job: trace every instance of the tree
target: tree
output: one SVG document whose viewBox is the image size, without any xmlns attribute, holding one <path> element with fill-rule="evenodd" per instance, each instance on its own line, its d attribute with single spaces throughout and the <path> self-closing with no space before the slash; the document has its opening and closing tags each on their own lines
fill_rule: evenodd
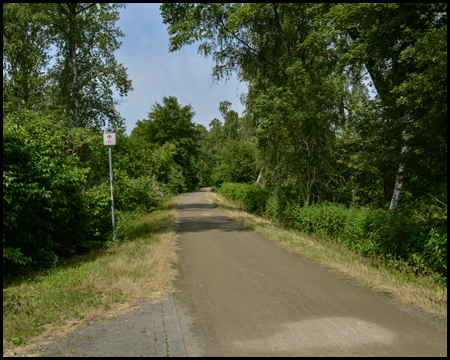
<svg viewBox="0 0 450 360">
<path fill-rule="evenodd" d="M 232 139 L 227 142 L 225 151 L 224 162 L 227 166 L 227 179 L 232 182 L 252 184 L 256 181 L 257 171 L 255 157 L 255 148 L 249 143 Z"/>
<path fill-rule="evenodd" d="M 170 36 L 169 50 L 174 51 L 194 42 L 199 42 L 198 50 L 201 54 L 212 57 L 214 61 L 212 76 L 217 81 L 237 72 L 240 79 L 251 83 L 246 101 L 247 109 L 258 125 L 258 136 L 266 157 L 268 170 L 273 184 L 292 183 L 296 168 L 310 172 L 297 176 L 298 191 L 305 204 L 332 180 L 341 179 L 342 160 L 335 145 L 342 138 L 362 139 L 365 149 L 354 145 L 355 150 L 365 154 L 365 168 L 371 163 L 371 173 L 381 177 L 385 197 L 389 197 L 390 211 L 396 211 L 402 189 L 413 185 L 430 186 L 446 180 L 446 132 L 437 129 L 446 129 L 446 42 L 447 4 L 278 4 L 166 4 L 161 6 L 161 12 Z M 370 102 L 362 89 L 366 73 L 377 90 L 377 98 Z M 353 183 L 362 177 L 357 174 L 359 165 L 349 162 L 345 174 Z M 427 46 L 436 46 L 436 53 L 427 52 Z M 315 174 L 322 174 L 321 180 Z M 333 165 L 339 160 L 341 165 Z"/>
<path fill-rule="evenodd" d="M 12 110 L 37 108 L 44 109 L 48 103 L 44 97 L 47 79 L 44 73 L 50 59 L 48 52 L 51 41 L 51 37 L 45 24 L 45 17 L 41 11 L 34 11 L 38 5 L 24 3 L 3 3 L 3 104 L 9 103 Z"/>
<path fill-rule="evenodd" d="M 272 177 L 273 186 L 277 187 L 288 178 L 297 180 L 297 190 L 305 205 L 310 204 L 313 190 L 319 182 L 325 183 L 330 180 L 329 165 L 334 159 L 331 151 L 333 140 L 333 127 L 338 118 L 335 110 L 337 106 L 336 101 L 341 79 L 333 73 L 334 51 L 326 48 L 331 42 L 324 38 L 308 38 L 313 32 L 311 26 L 313 19 L 308 5 L 302 4 L 243 4 L 161 5 L 164 23 L 169 24 L 170 50 L 174 51 L 195 41 L 200 41 L 199 51 L 206 56 L 211 55 L 215 61 L 213 76 L 216 80 L 228 77 L 235 70 L 241 78 L 251 83 L 246 105 L 249 111 L 259 122 L 258 136 L 260 148 L 264 151 L 267 165 L 275 176 Z M 222 103 L 223 113 L 228 109 L 228 103 Z"/>
<path fill-rule="evenodd" d="M 239 118 L 238 113 L 231 109 L 231 102 L 227 101 L 220 102 L 219 110 L 221 114 L 224 119 L 224 123 L 223 128 L 225 137 L 228 139 L 237 140 L 239 137 Z"/>
<path fill-rule="evenodd" d="M 99 131 L 106 123 L 117 126 L 123 126 L 123 120 L 115 108 L 118 103 L 113 100 L 112 89 L 114 85 L 120 96 L 125 96 L 132 88 L 126 69 L 122 64 L 118 64 L 113 53 L 121 44 L 117 39 L 125 35 L 114 26 L 119 17 L 118 9 L 124 5 L 119 4 L 66 3 L 32 4 L 3 4 L 3 11 L 3 100 L 12 106 L 12 111 L 21 108 L 48 110 L 56 110 L 63 116 L 70 115 L 75 126 L 91 128 Z M 55 45 L 57 52 L 55 65 L 49 69 L 49 50 L 51 45 Z"/>
<path fill-rule="evenodd" d="M 198 183 L 198 164 L 199 148 L 198 141 L 199 133 L 192 121 L 195 113 L 191 105 L 181 106 L 178 102 L 177 98 L 173 96 L 168 97 L 164 96 L 161 104 L 157 102 L 152 106 L 147 119 L 138 122 L 132 132 L 132 136 L 139 137 L 152 144 L 161 146 L 168 142 L 175 145 L 177 153 L 174 160 L 181 166 L 189 190 L 194 189 Z"/>
<path fill-rule="evenodd" d="M 123 4 L 61 3 L 45 5 L 44 10 L 57 50 L 57 59 L 56 64 L 50 71 L 53 89 L 52 98 L 55 104 L 63 107 L 64 112 L 71 115 L 75 126 L 88 127 L 99 131 L 106 123 L 118 125 L 122 125 L 123 120 L 115 108 L 118 103 L 113 100 L 111 87 L 115 86 L 120 96 L 124 96 L 132 89 L 131 82 L 127 77 L 127 70 L 122 64 L 118 64 L 114 56 L 114 51 L 120 47 L 121 43 L 116 39 L 124 36 L 122 32 L 114 26 L 119 17 L 118 10 Z"/>
<path fill-rule="evenodd" d="M 397 152 L 389 154 L 392 164 L 397 164 L 397 173 L 394 179 L 395 184 L 389 208 L 392 212 L 397 208 L 405 175 L 418 175 L 417 167 L 423 154 L 427 154 L 428 160 L 434 163 L 443 163 L 442 151 L 446 146 L 446 140 L 434 129 L 446 127 L 446 59 L 447 5 L 434 3 L 420 4 L 342 4 L 333 5 L 321 5 L 317 22 L 324 33 L 340 34 L 336 38 L 335 45 L 339 50 L 340 62 L 343 67 L 364 64 L 377 91 L 383 111 L 385 133 L 394 134 L 391 147 Z M 436 53 L 428 57 L 429 48 L 424 48 L 424 44 L 436 46 Z M 427 89 L 438 88 L 434 95 Z M 417 91 L 418 96 L 412 94 Z"/>
<path fill-rule="evenodd" d="M 304 205 L 310 205 L 313 201 L 313 197 L 319 198 L 319 186 L 328 187 L 330 182 L 336 182 L 339 177 L 332 165 L 337 160 L 335 154 L 335 135 L 333 131 L 333 113 L 329 110 L 335 107 L 336 89 L 333 79 L 328 79 L 324 73 L 319 84 L 313 82 L 306 73 L 302 79 L 298 75 L 296 81 L 303 84 L 294 91 L 291 86 L 270 87 L 259 90 L 251 89 L 250 106 L 253 110 L 255 115 L 261 118 L 258 133 L 259 146 L 266 160 L 266 164 L 272 175 L 272 185 L 275 189 L 282 190 L 282 184 L 291 183 Z"/>
<path fill-rule="evenodd" d="M 222 122 L 219 119 L 215 118 L 209 123 L 209 128 L 207 140 L 207 148 L 205 149 L 209 154 L 210 158 L 218 165 L 223 157 L 223 152 L 225 141 L 226 141 L 225 134 Z"/>
</svg>

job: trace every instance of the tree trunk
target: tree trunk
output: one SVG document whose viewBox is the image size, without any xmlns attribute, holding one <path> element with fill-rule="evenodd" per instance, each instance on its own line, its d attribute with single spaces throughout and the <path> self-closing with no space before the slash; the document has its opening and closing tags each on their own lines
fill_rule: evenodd
<svg viewBox="0 0 450 360">
<path fill-rule="evenodd" d="M 260 172 L 257 179 L 256 183 L 257 185 L 260 181 L 262 176 L 262 173 L 264 169 L 264 167 L 263 167 Z"/>
<path fill-rule="evenodd" d="M 355 190 L 354 185 L 351 189 L 350 193 L 351 195 L 351 203 L 353 203 L 355 199 Z M 350 181 L 353 180 L 354 176 L 353 173 L 350 177 Z"/>
<path fill-rule="evenodd" d="M 308 188 L 307 193 L 306 200 L 304 201 L 304 205 L 307 206 L 309 206 L 310 202 L 311 192 Z"/>
<path fill-rule="evenodd" d="M 401 163 L 399 165 L 399 169 L 396 177 L 396 181 L 391 201 L 389 208 L 389 211 L 393 212 L 397 209 L 399 201 L 403 183 L 404 177 L 404 165 L 405 164 Z M 403 144 L 401 150 L 401 154 L 403 154 L 407 151 L 407 147 L 405 143 L 407 135 L 407 134 L 406 130 L 403 130 L 402 133 Z"/>
<path fill-rule="evenodd" d="M 72 88 L 73 105 L 74 109 L 75 126 L 79 127 L 82 125 L 80 120 L 79 111 L 79 83 L 77 65 L 77 59 L 75 38 L 76 38 L 75 30 L 76 10 L 76 4 L 72 3 L 68 5 L 69 9 L 69 32 L 68 36 L 69 40 L 69 47 L 73 79 Z"/>
<path fill-rule="evenodd" d="M 286 39 L 280 23 L 277 10 L 277 3 L 272 3 L 275 19 L 276 24 L 280 33 L 283 43 L 290 58 L 292 58 L 292 54 L 290 50 L 289 46 Z"/>
</svg>

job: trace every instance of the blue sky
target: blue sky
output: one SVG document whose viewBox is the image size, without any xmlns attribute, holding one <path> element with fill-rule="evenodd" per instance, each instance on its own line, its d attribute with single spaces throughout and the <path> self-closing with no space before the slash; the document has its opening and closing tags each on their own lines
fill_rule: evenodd
<svg viewBox="0 0 450 360">
<path fill-rule="evenodd" d="M 241 115 L 244 108 L 239 99 L 240 94 L 247 91 L 246 83 L 239 83 L 236 76 L 226 82 L 222 81 L 218 84 L 213 84 L 211 76 L 211 58 L 207 59 L 197 54 L 197 44 L 186 47 L 179 51 L 168 53 L 169 36 L 167 32 L 167 26 L 162 21 L 159 8 L 160 4 L 127 4 L 125 9 L 120 9 L 120 19 L 116 24 L 125 35 L 121 40 L 122 44 L 115 54 L 117 61 L 126 67 L 134 89 L 124 99 L 115 94 L 115 99 L 122 103 L 116 108 L 126 120 L 127 133 L 130 134 L 137 121 L 146 118 L 148 113 L 155 102 L 162 103 L 163 96 L 175 96 L 181 105 L 191 104 L 196 114 L 193 121 L 207 127 L 212 119 L 217 118 L 223 121 L 218 109 L 220 101 L 227 100 L 232 103 L 232 109 L 236 111 Z"/>
</svg>

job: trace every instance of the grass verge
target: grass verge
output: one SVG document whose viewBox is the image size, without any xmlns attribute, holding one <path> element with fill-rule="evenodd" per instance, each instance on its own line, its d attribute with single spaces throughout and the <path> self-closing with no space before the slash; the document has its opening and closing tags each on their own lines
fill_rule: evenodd
<svg viewBox="0 0 450 360">
<path fill-rule="evenodd" d="M 205 195 L 216 209 L 275 243 L 294 253 L 299 254 L 331 269 L 365 286 L 389 294 L 401 303 L 407 304 L 443 319 L 447 319 L 447 287 L 435 282 L 432 278 L 415 276 L 409 273 L 396 271 L 350 251 L 342 245 L 332 240 L 284 228 L 279 224 L 242 210 L 242 205 L 237 202 L 232 201 L 217 193 L 209 192 Z"/>
<path fill-rule="evenodd" d="M 172 282 L 177 274 L 171 264 L 177 260 L 175 222 L 180 195 L 168 201 L 161 208 L 130 223 L 124 230 L 125 240 L 106 249 L 101 249 L 65 260 L 50 270 L 32 274 L 3 287 L 3 356 L 12 356 L 26 353 L 32 344 L 50 336 L 57 335 L 74 328 L 100 315 L 106 315 L 120 311 L 139 299 L 160 296 L 166 291 L 172 290 Z"/>
</svg>

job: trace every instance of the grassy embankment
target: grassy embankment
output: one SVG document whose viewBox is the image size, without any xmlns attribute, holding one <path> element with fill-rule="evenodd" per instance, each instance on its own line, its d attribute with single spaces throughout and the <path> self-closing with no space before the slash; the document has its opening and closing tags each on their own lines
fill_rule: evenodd
<svg viewBox="0 0 450 360">
<path fill-rule="evenodd" d="M 279 224 L 242 210 L 241 204 L 230 200 L 217 193 L 208 192 L 207 197 L 213 204 L 216 209 L 279 245 L 294 253 L 299 254 L 331 269 L 365 286 L 389 294 L 399 301 L 445 319 L 447 318 L 447 287 L 437 283 L 430 277 L 418 277 L 409 273 L 392 270 L 349 251 L 347 248 L 335 242 L 316 236 L 306 235 L 294 230 L 286 229 Z"/>
<path fill-rule="evenodd" d="M 107 316 L 122 310 L 139 299 L 158 296 L 170 289 L 176 274 L 171 265 L 176 259 L 176 242 L 175 222 L 179 195 L 164 204 L 161 208 L 130 223 L 124 230 L 125 240 L 106 249 L 101 249 L 63 261 L 52 269 L 32 274 L 23 279 L 4 285 L 3 290 L 3 356 L 20 355 L 30 350 L 33 343 L 50 336 L 56 335 L 72 329 L 100 315 Z"/>
</svg>

